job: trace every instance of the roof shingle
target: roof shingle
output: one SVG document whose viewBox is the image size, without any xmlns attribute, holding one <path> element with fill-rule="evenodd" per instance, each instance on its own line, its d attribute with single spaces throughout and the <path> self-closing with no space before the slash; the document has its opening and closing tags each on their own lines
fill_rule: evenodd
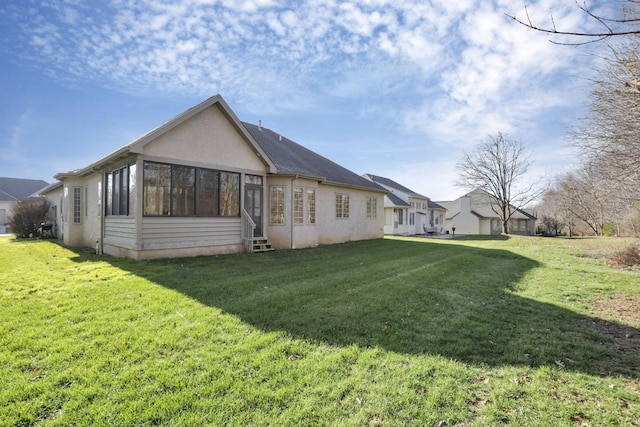
<svg viewBox="0 0 640 427">
<path fill-rule="evenodd" d="M 243 122 L 244 125 L 254 139 L 278 169 L 278 173 L 285 174 L 299 174 L 323 179 L 329 182 L 346 185 L 367 188 L 378 191 L 387 191 L 378 185 L 322 156 L 267 128 Z"/>
<path fill-rule="evenodd" d="M 0 177 L 0 201 L 13 201 L 11 202 L 26 200 L 28 199 L 37 192 L 48 185 L 48 183 L 42 180 Z"/>
<path fill-rule="evenodd" d="M 383 186 L 399 190 L 413 197 L 425 198 L 426 199 L 427 197 L 418 193 L 417 193 L 410 189 L 388 178 L 383 177 L 371 174 L 367 174 L 373 182 L 375 182 Z"/>
</svg>

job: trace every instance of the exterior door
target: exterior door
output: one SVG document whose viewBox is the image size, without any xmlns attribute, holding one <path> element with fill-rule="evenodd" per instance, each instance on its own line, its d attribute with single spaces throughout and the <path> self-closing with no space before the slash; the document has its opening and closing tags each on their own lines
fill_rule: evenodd
<svg viewBox="0 0 640 427">
<path fill-rule="evenodd" d="M 263 190 L 262 186 L 249 185 L 245 185 L 245 209 L 257 226 L 254 231 L 254 237 L 263 237 L 262 205 L 263 199 Z"/>
</svg>

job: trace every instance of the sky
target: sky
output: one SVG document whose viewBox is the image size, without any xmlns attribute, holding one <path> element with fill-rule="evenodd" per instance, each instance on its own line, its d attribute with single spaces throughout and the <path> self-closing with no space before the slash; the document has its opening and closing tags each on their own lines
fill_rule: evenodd
<svg viewBox="0 0 640 427">
<path fill-rule="evenodd" d="M 4 0 L 0 6 L 0 176 L 55 181 L 54 174 L 85 167 L 215 94 L 220 94 L 242 121 L 263 125 L 353 171 L 387 177 L 435 201 L 455 199 L 468 191 L 456 186 L 456 163 L 479 143 L 500 132 L 525 144 L 534 162 L 526 179 L 542 182 L 576 164 L 569 133 L 585 115 L 591 76 L 598 59 L 592 47 L 560 46 L 549 41 L 549 36 L 515 23 L 507 14 L 531 18 L 535 24 L 550 25 L 552 17 L 558 29 L 589 29 L 593 24 L 572 0 L 531 0 L 526 3 L 512 0 L 348 0 L 344 1 L 218 0 Z M 599 1 L 595 12 L 611 5 L 606 1 Z"/>
</svg>

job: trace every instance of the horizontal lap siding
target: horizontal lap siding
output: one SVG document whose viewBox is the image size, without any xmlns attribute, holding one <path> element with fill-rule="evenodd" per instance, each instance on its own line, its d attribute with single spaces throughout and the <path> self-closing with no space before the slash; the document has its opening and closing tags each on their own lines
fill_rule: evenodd
<svg viewBox="0 0 640 427">
<path fill-rule="evenodd" d="M 104 236 L 104 243 L 127 248 L 134 248 L 136 241 L 135 218 L 131 217 L 106 217 L 105 221 Z"/>
<path fill-rule="evenodd" d="M 142 249 L 155 249 L 184 248 L 204 246 L 235 245 L 242 243 L 241 232 L 241 219 L 237 217 L 225 218 L 196 218 L 162 217 L 154 218 L 148 217 L 142 219 Z"/>
</svg>

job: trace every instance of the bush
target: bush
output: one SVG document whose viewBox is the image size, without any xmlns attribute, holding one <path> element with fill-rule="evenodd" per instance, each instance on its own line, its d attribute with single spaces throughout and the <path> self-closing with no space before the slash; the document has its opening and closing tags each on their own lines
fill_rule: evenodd
<svg viewBox="0 0 640 427">
<path fill-rule="evenodd" d="M 602 231 L 602 235 L 605 236 L 611 237 L 612 236 L 617 236 L 618 234 L 617 228 L 616 224 L 611 223 L 607 223 L 603 225 Z"/>
<path fill-rule="evenodd" d="M 42 200 L 30 201 L 32 200 L 18 202 L 14 207 L 10 221 L 11 231 L 18 237 L 29 237 L 37 235 L 41 224 L 46 221 L 47 215 L 50 208 L 49 200 L 43 199 Z"/>
<path fill-rule="evenodd" d="M 640 242 L 637 242 L 624 249 L 614 252 L 608 260 L 608 265 L 614 268 L 640 270 Z"/>
</svg>

